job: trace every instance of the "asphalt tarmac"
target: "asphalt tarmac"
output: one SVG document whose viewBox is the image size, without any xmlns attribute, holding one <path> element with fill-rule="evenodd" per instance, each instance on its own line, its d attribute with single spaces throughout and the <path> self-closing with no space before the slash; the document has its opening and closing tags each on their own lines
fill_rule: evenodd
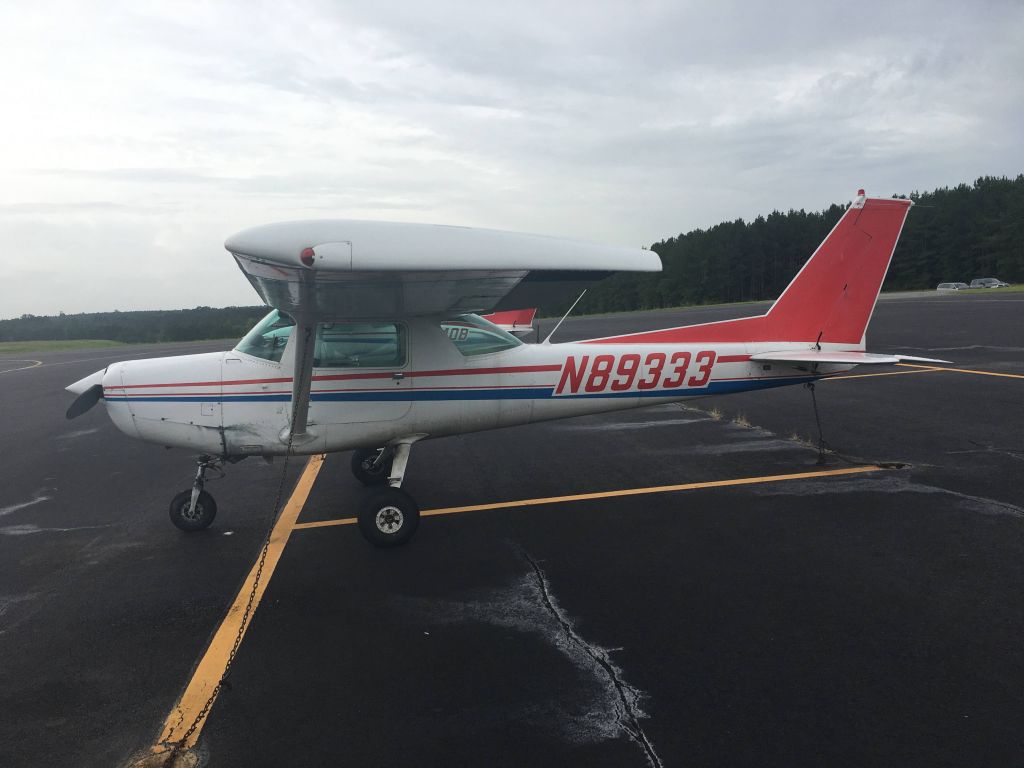
<svg viewBox="0 0 1024 768">
<path fill-rule="evenodd" d="M 794 387 L 430 441 L 415 446 L 405 486 L 425 510 L 472 509 L 424 518 L 414 542 L 398 550 L 375 550 L 348 524 L 362 494 L 344 454 L 328 456 L 272 569 L 231 673 L 197 737 L 200 761 L 213 766 L 434 765 L 740 765 L 1020 765 L 1024 753 L 1024 293 L 889 298 L 879 303 L 868 337 L 869 349 L 952 359 L 958 372 L 893 366 L 816 385 L 824 438 L 836 453 L 819 467 L 810 392 Z M 248 459 L 208 486 L 221 507 L 215 525 L 201 534 L 182 534 L 167 519 L 168 500 L 191 483 L 191 457 L 134 441 L 117 431 L 100 407 L 70 423 L 63 416 L 72 398 L 62 387 L 114 360 L 227 348 L 213 343 L 0 357 L 0 766 L 116 766 L 149 752 L 218 634 L 274 520 L 282 465 Z M 750 305 L 569 319 L 554 339 L 567 340 L 760 313 L 764 307 Z M 289 468 L 284 495 L 314 473 L 301 458 Z M 697 485 L 622 496 L 607 492 Z M 547 502 L 508 507 L 499 503 L 529 498 Z M 907 466 L 866 472 L 880 461 Z"/>
</svg>

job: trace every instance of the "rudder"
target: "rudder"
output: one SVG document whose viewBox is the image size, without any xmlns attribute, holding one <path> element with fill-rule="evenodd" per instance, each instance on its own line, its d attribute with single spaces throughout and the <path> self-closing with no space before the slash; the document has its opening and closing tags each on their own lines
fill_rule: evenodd
<svg viewBox="0 0 1024 768">
<path fill-rule="evenodd" d="M 861 195 L 851 206 L 768 312 L 766 316 L 766 331 L 773 340 L 822 342 L 859 344 L 862 340 L 912 201 L 902 199 L 868 198 Z"/>
<path fill-rule="evenodd" d="M 710 342 L 733 343 L 758 342 L 791 342 L 861 344 L 911 203 L 907 199 L 867 198 L 862 191 L 765 315 L 588 340 L 588 343 L 687 343 Z"/>
</svg>

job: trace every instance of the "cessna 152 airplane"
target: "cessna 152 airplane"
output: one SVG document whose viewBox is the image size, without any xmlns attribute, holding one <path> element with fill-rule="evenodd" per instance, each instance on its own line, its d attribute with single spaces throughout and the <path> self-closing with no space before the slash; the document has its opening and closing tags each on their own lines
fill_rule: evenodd
<svg viewBox="0 0 1024 768">
<path fill-rule="evenodd" d="M 868 197 L 862 191 L 766 315 L 568 343 L 529 344 L 476 314 L 505 306 L 558 279 L 621 270 L 660 272 L 661 262 L 654 252 L 514 233 L 444 226 L 337 220 L 285 222 L 246 230 L 227 239 L 225 246 L 271 311 L 230 351 L 114 363 L 66 388 L 79 396 L 66 414 L 73 419 L 102 399 L 113 422 L 131 437 L 199 454 L 193 487 L 176 495 L 169 508 L 173 524 L 187 531 L 205 529 L 214 519 L 217 504 L 203 486 L 207 470 L 248 457 L 354 450 L 351 467 L 357 479 L 371 488 L 357 516 L 362 534 L 376 546 L 396 546 L 409 540 L 419 525 L 416 501 L 401 488 L 413 444 L 423 439 L 707 396 L 803 383 L 865 365 L 929 359 L 865 353 L 865 332 L 911 201 Z"/>
</svg>

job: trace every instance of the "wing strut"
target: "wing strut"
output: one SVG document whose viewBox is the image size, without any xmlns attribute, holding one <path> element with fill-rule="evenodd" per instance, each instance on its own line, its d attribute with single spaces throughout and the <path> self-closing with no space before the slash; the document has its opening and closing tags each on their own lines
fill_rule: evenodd
<svg viewBox="0 0 1024 768">
<path fill-rule="evenodd" d="M 289 443 L 302 440 L 307 434 L 307 427 L 316 336 L 315 301 L 314 287 L 315 276 L 308 272 L 303 274 L 299 287 L 299 306 L 305 310 L 302 314 L 295 316 L 296 325 L 293 334 L 295 341 L 291 423 L 289 437 Z"/>
</svg>

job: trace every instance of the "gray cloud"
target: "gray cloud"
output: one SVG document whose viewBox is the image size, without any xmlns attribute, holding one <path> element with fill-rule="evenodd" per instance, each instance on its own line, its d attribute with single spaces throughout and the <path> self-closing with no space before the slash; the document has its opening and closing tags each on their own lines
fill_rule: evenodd
<svg viewBox="0 0 1024 768">
<path fill-rule="evenodd" d="M 0 316 L 50 312 L 249 303 L 256 299 L 220 245 L 235 229 L 277 219 L 333 215 L 488 226 L 643 245 L 697 226 L 789 208 L 819 209 L 864 187 L 877 194 L 904 192 L 1024 170 L 1024 45 L 1024 8 L 1018 3 L 795 3 L 564 2 L 555 4 L 341 3 L 307 0 L 294 3 L 102 5 L 60 2 L 0 11 L 0 96 L 19 109 L 0 126 L 0 261 L 11 278 L 0 284 Z"/>
</svg>

